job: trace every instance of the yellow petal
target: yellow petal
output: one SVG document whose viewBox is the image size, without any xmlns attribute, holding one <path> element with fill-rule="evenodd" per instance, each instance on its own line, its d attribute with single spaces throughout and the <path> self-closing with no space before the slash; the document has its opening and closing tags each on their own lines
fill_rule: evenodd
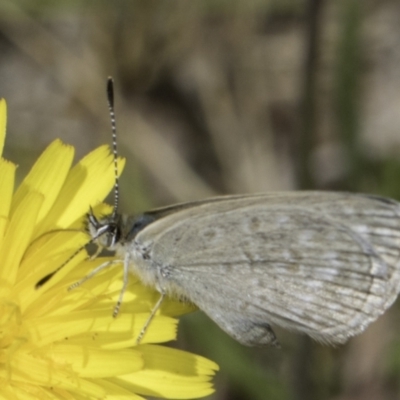
<svg viewBox="0 0 400 400">
<path fill-rule="evenodd" d="M 1 195 L 0 208 L 0 249 L 5 229 L 9 214 L 11 203 L 14 185 L 14 181 L 15 173 L 16 166 L 13 164 L 3 159 L 0 159 L 0 191 Z"/>
<path fill-rule="evenodd" d="M 113 162 L 113 158 L 109 151 L 108 146 L 102 146 L 89 154 L 84 158 L 71 170 L 59 195 L 56 202 L 43 222 L 41 228 L 43 232 L 56 226 L 60 228 L 65 228 L 88 211 L 90 205 L 94 206 L 102 201 L 112 188 L 115 180 L 112 166 Z M 119 171 L 122 172 L 125 162 L 122 158 L 118 160 Z"/>
<path fill-rule="evenodd" d="M 0 99 L 0 158 L 2 155 L 2 151 L 3 151 L 6 133 L 7 112 L 7 107 L 6 102 L 4 99 Z"/>
<path fill-rule="evenodd" d="M 10 368 L 12 371 L 12 378 L 14 382 L 18 382 L 65 389 L 82 394 L 104 398 L 105 394 L 104 390 L 100 385 L 85 379 L 80 378 L 79 376 L 66 368 L 62 368 L 54 362 L 50 360 L 40 358 L 32 355 L 25 351 L 24 352 L 22 347 L 19 351 L 15 352 L 10 363 Z M 8 378 L 6 369 L 0 369 L 0 380 Z"/>
<path fill-rule="evenodd" d="M 23 200 L 15 211 L 6 232 L 0 253 L 0 278 L 14 285 L 17 276 L 19 264 L 32 235 L 36 220 L 44 199 L 43 195 L 35 192 L 30 192 Z"/>
<path fill-rule="evenodd" d="M 103 379 L 102 381 L 101 379 L 101 384 L 105 390 L 107 394 L 105 398 L 105 400 L 148 400 L 136 394 L 129 390 L 122 388 L 122 387 L 111 382 L 109 380 Z M 99 378 L 96 382 L 100 382 Z"/>
<path fill-rule="evenodd" d="M 133 349 L 117 350 L 106 350 L 96 347 L 82 346 L 67 344 L 69 345 L 54 345 L 50 352 L 54 360 L 59 363 L 64 363 L 68 365 L 83 378 L 101 378 L 135 372 L 140 370 L 144 364 L 141 352 Z"/>
<path fill-rule="evenodd" d="M 74 252 L 82 246 L 87 243 L 87 235 L 82 232 L 60 231 L 56 233 L 48 233 L 37 238 L 30 245 L 25 253 L 18 272 L 18 281 L 16 284 L 16 288 L 21 291 L 25 290 L 27 285 L 33 286 L 42 278 L 66 262 Z M 68 272 L 86 257 L 86 251 L 79 253 L 63 268 Z M 61 272 L 52 278 L 41 291 L 45 291 L 61 280 L 67 274 L 63 271 L 59 271 Z"/>
<path fill-rule="evenodd" d="M 97 342 L 106 349 L 106 342 L 109 348 L 120 348 L 135 344 L 139 333 L 147 320 L 148 314 L 124 314 L 120 315 L 116 318 L 112 318 L 112 308 L 100 309 L 93 307 L 93 309 L 86 309 L 82 311 L 77 311 L 55 316 L 47 316 L 39 318 L 30 318 L 25 321 L 24 327 L 31 340 L 38 346 L 43 346 L 56 341 L 65 340 L 72 341 L 76 335 L 80 335 L 78 340 L 75 340 L 74 344 L 85 344 Z M 170 340 L 174 337 L 176 321 L 170 317 L 162 316 L 157 316 L 151 323 L 147 337 L 153 338 L 154 337 Z"/>
<path fill-rule="evenodd" d="M 214 391 L 210 382 L 211 377 L 219 367 L 216 364 L 202 357 L 182 351 L 165 347 L 153 345 L 142 345 L 137 348 L 143 353 L 144 361 L 144 369 L 138 372 L 130 374 L 117 378 L 113 378 L 112 382 L 116 383 L 127 389 L 143 395 L 179 399 L 187 399 L 207 396 Z"/>
<path fill-rule="evenodd" d="M 61 252 L 60 256 L 53 259 L 53 264 L 51 258 L 46 260 L 38 265 L 39 270 L 19 282 L 15 286 L 19 293 L 20 303 L 20 308 L 26 318 L 30 318 L 39 317 L 43 315 L 47 315 L 61 305 L 67 295 L 67 286 L 63 285 L 60 289 L 59 281 L 65 278 L 69 271 L 82 261 L 82 259 L 87 256 L 84 254 L 77 255 L 73 260 L 60 271 L 53 276 L 43 287 L 36 288 L 36 284 L 45 276 L 56 269 L 56 266 L 60 266 L 67 259 L 69 255 L 65 255 Z M 40 273 L 44 264 L 46 273 Z M 53 286 L 57 286 L 56 290 L 52 290 Z M 70 306 L 70 310 L 76 307 Z"/>
<path fill-rule="evenodd" d="M 56 140 L 49 145 L 36 162 L 17 190 L 13 199 L 12 210 L 16 209 L 27 194 L 32 190 L 41 193 L 46 196 L 39 214 L 37 224 L 46 215 L 57 197 L 69 171 L 74 157 L 74 147 L 63 144 L 60 140 Z"/>
<path fill-rule="evenodd" d="M 83 244 L 87 243 L 88 234 L 84 230 L 85 214 L 91 205 L 99 215 L 110 212 L 110 207 L 101 203 L 115 182 L 113 157 L 106 145 L 90 154 L 70 171 L 74 150 L 57 140 L 46 149 L 12 198 L 15 166 L 0 158 L 0 399 L 40 400 L 120 400 L 125 399 L 144 400 L 140 393 L 172 398 L 193 398 L 205 396 L 213 391 L 210 380 L 218 366 L 204 358 L 165 347 L 145 344 L 164 342 L 175 338 L 177 322 L 171 315 L 179 315 L 190 310 L 192 306 L 174 301 L 165 301 L 147 329 L 140 346 L 135 343 L 160 295 L 154 291 L 145 287 L 133 275 L 129 281 L 123 303 L 117 318 L 111 316 L 122 287 L 122 267 L 118 264 L 103 271 L 70 292 L 69 287 L 102 263 L 115 259 L 102 257 L 95 260 L 83 261 L 86 256 Z M 4 144 L 6 120 L 6 103 L 0 100 L 0 153 Z M 36 283 L 54 271 L 59 271 L 36 290 Z M 118 159 L 118 174 L 122 171 L 125 160 Z M 74 253 L 81 245 L 82 251 Z"/>
</svg>

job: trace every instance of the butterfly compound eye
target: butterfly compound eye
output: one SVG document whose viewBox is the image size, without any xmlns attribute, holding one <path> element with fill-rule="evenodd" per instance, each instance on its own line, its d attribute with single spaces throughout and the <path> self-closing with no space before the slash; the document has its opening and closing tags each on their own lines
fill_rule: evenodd
<svg viewBox="0 0 400 400">
<path fill-rule="evenodd" d="M 120 241 L 121 237 L 121 230 L 119 226 L 115 224 L 111 224 L 113 225 L 109 225 L 109 231 L 107 234 L 107 247 L 112 247 L 114 246 Z"/>
</svg>

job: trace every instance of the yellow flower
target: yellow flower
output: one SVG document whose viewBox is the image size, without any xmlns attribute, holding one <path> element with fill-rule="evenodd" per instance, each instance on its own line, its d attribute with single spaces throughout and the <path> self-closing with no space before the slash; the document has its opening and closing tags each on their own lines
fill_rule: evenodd
<svg viewBox="0 0 400 400">
<path fill-rule="evenodd" d="M 140 345 L 135 347 L 135 342 L 157 297 L 156 293 L 143 286 L 133 277 L 118 317 L 112 319 L 112 312 L 121 287 L 122 268 L 116 267 L 110 268 L 72 291 L 66 288 L 105 260 L 100 258 L 88 261 L 84 250 L 39 289 L 35 289 L 35 283 L 55 269 L 89 239 L 82 229 L 84 217 L 90 206 L 101 203 L 114 184 L 112 158 L 106 145 L 96 149 L 71 169 L 74 150 L 57 139 L 43 153 L 17 190 L 13 194 L 15 164 L 0 158 L 0 399 L 141 399 L 141 395 L 169 398 L 196 398 L 206 396 L 213 391 L 210 379 L 217 367 L 213 362 L 199 356 L 154 344 L 174 339 L 176 332 L 176 320 L 171 317 L 187 312 L 187 306 L 173 301 L 167 302 L 151 323 Z M 6 121 L 6 102 L 0 99 L 0 156 L 4 145 Z M 107 212 L 107 206 L 99 204 L 96 208 L 98 212 Z M 122 170 L 124 161 L 118 160 Z"/>
</svg>

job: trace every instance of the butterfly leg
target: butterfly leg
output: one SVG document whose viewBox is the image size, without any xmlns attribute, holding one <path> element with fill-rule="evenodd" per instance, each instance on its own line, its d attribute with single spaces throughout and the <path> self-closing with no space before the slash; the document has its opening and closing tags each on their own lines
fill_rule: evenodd
<svg viewBox="0 0 400 400">
<path fill-rule="evenodd" d="M 130 260 L 130 256 L 129 252 L 127 252 L 124 259 L 123 278 L 123 285 L 120 292 L 118 300 L 114 308 L 113 312 L 113 316 L 114 318 L 118 315 L 123 299 L 123 297 L 126 291 L 127 286 L 129 282 L 129 269 L 130 265 L 129 264 Z"/>
<path fill-rule="evenodd" d="M 165 293 L 161 291 L 161 295 L 159 299 L 153 308 L 146 322 L 140 332 L 138 337 L 136 341 L 136 344 L 139 345 L 141 341 L 156 313 L 160 307 L 165 297 Z"/>
<path fill-rule="evenodd" d="M 68 287 L 68 291 L 70 291 L 80 286 L 85 282 L 90 279 L 98 273 L 104 269 L 109 267 L 110 266 L 121 262 L 121 260 L 114 260 L 112 261 L 108 261 L 104 263 L 97 267 L 84 277 L 80 280 L 72 284 Z"/>
<path fill-rule="evenodd" d="M 88 260 L 93 260 L 97 258 L 103 250 L 103 247 L 102 247 L 98 245 L 97 248 L 93 254 L 89 256 Z"/>
</svg>

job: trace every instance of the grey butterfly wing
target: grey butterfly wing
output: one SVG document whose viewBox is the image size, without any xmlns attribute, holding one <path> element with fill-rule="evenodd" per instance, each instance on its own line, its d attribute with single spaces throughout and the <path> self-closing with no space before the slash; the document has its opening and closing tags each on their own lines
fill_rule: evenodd
<svg viewBox="0 0 400 400">
<path fill-rule="evenodd" d="M 180 207 L 152 223 L 140 232 L 135 239 L 136 255 L 147 257 L 146 268 L 156 275 L 158 289 L 184 297 L 193 302 L 234 338 L 246 345 L 274 343 L 275 339 L 270 324 L 305 333 L 320 341 L 340 344 L 363 330 L 392 304 L 398 294 L 400 283 L 399 263 L 400 223 L 398 203 L 382 198 L 348 194 L 317 192 L 295 192 L 222 198 Z M 139 263 L 139 275 L 143 273 Z"/>
</svg>

